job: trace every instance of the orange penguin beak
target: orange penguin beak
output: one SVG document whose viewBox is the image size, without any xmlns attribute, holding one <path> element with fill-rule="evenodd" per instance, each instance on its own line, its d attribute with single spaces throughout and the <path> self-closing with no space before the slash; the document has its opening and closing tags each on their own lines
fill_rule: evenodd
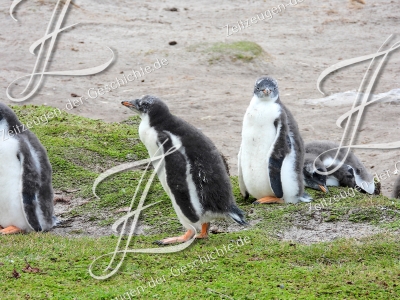
<svg viewBox="0 0 400 300">
<path fill-rule="evenodd" d="M 326 193 L 327 193 L 327 189 L 323 186 L 322 185 L 318 185 L 323 192 Z"/>
<path fill-rule="evenodd" d="M 122 101 L 121 104 L 127 107 L 133 107 L 134 105 L 128 101 Z"/>
</svg>

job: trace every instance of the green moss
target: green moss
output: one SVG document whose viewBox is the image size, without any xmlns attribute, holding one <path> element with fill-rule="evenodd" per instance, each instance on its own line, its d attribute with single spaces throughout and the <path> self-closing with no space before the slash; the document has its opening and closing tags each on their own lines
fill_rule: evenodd
<svg viewBox="0 0 400 300">
<path fill-rule="evenodd" d="M 222 55 L 228 55 L 236 59 L 241 60 L 247 62 L 251 61 L 255 58 L 263 54 L 263 48 L 256 43 L 249 41 L 238 41 L 240 42 L 226 43 L 216 43 L 209 48 L 208 51 L 218 53 Z"/>
<path fill-rule="evenodd" d="M 239 42 L 226 43 L 220 42 L 212 44 L 199 44 L 193 45 L 187 48 L 188 51 L 195 51 L 208 54 L 208 62 L 211 64 L 227 59 L 232 62 L 239 61 L 250 62 L 257 58 L 268 60 L 269 58 L 267 54 L 260 45 L 254 42 L 248 41 L 237 41 Z"/>
</svg>

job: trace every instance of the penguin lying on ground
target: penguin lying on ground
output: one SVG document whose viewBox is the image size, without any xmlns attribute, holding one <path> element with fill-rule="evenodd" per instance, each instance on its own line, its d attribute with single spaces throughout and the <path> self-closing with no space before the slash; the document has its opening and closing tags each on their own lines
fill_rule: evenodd
<svg viewBox="0 0 400 300">
<path fill-rule="evenodd" d="M 335 163 L 328 169 L 326 168 L 332 163 L 337 151 L 339 144 L 328 141 L 314 141 L 305 144 L 305 159 L 303 171 L 304 175 L 305 186 L 318 190 L 328 192 L 327 186 L 335 186 L 356 187 L 356 185 L 369 194 L 374 194 L 375 190 L 375 184 L 372 176 L 357 157 L 350 151 L 342 166 L 336 171 L 329 175 L 318 174 L 315 170 L 313 166 L 315 160 L 321 153 L 322 155 L 315 161 L 316 169 L 322 172 L 326 172 L 336 167 L 345 155 L 348 149 L 343 147 L 340 151 Z"/>
<path fill-rule="evenodd" d="M 202 231 L 196 238 L 204 238 L 208 237 L 209 222 L 217 218 L 224 218 L 229 217 L 241 225 L 246 225 L 242 211 L 236 206 L 229 177 L 222 156 L 210 139 L 199 130 L 185 121 L 171 114 L 166 104 L 154 96 L 147 95 L 139 99 L 121 102 L 123 105 L 138 113 L 142 119 L 139 128 L 139 136 L 149 152 L 150 157 L 158 156 L 168 152 L 171 148 L 181 146 L 178 150 L 165 156 L 157 175 L 164 189 L 170 198 L 180 221 L 187 231 L 183 236 L 166 238 L 156 243 L 161 244 L 167 244 L 186 241 L 193 237 L 194 232 L 191 226 Z M 155 166 L 159 163 L 155 161 Z"/>
<path fill-rule="evenodd" d="M 10 234 L 22 232 L 39 231 L 45 231 L 50 229 L 56 224 L 56 218 L 52 215 L 54 214 L 52 180 L 52 169 L 45 150 L 35 135 L 22 125 L 13 111 L 5 105 L 0 102 L 0 198 L 0 234 Z"/>
<path fill-rule="evenodd" d="M 268 77 L 262 77 L 256 80 L 253 97 L 245 114 L 243 124 L 241 145 L 238 157 L 239 177 L 239 185 L 242 195 L 247 198 L 249 194 L 258 199 L 255 203 L 285 203 L 309 202 L 313 199 L 304 191 L 303 174 L 304 147 L 302 138 L 299 132 L 297 124 L 289 110 L 283 104 L 280 100 L 277 82 L 273 79 Z"/>
</svg>

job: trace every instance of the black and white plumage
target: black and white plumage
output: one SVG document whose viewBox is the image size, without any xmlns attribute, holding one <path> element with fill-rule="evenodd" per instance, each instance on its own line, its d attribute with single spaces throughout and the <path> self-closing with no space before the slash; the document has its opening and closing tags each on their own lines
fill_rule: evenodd
<svg viewBox="0 0 400 300">
<path fill-rule="evenodd" d="M 166 104 L 154 96 L 146 95 L 139 99 L 121 102 L 126 106 L 139 114 L 142 119 L 139 128 L 139 136 L 149 152 L 150 158 L 167 153 L 171 148 L 181 146 L 178 150 L 171 154 L 166 155 L 157 174 L 164 189 L 170 198 L 181 224 L 188 230 L 184 236 L 164 239 L 158 243 L 165 244 L 185 241 L 192 237 L 194 233 L 191 226 L 197 229 L 201 229 L 201 233 L 198 238 L 207 237 L 209 222 L 217 218 L 223 218 L 230 217 L 238 223 L 244 225 L 245 221 L 242 211 L 236 206 L 229 177 L 222 156 L 210 139 L 205 136 L 201 131 L 178 117 L 171 114 Z"/>
<path fill-rule="evenodd" d="M 18 119 L 14 112 L 7 106 L 0 102 L 0 135 L 1 133 L 0 145 L 0 226 L 4 228 L 0 232 L 3 234 L 8 234 L 20 232 L 41 231 L 45 231 L 51 229 L 55 224 L 52 179 L 52 169 L 45 149 L 34 134 L 27 129 Z"/>
<path fill-rule="evenodd" d="M 339 144 L 328 141 L 315 141 L 306 143 L 305 148 L 304 176 L 305 186 L 318 190 L 320 189 L 327 192 L 326 186 L 332 186 L 359 187 L 366 192 L 373 195 L 375 191 L 375 185 L 373 177 L 354 153 L 350 151 L 342 166 L 338 170 L 331 174 L 327 175 L 323 175 L 316 173 L 317 168 L 320 172 L 327 172 L 334 169 L 343 159 L 347 151 L 346 147 L 341 149 L 335 161 L 334 160 Z M 314 161 L 315 161 L 316 168 L 313 167 Z"/>
<path fill-rule="evenodd" d="M 258 199 L 255 203 L 283 202 L 282 197 L 286 203 L 308 202 L 312 200 L 310 196 L 304 192 L 303 173 L 304 147 L 302 138 L 299 132 L 297 124 L 291 113 L 280 100 L 277 82 L 269 77 L 262 77 L 256 80 L 253 97 L 244 117 L 242 133 L 242 140 L 238 158 L 240 192 L 245 197 L 251 195 Z"/>
</svg>

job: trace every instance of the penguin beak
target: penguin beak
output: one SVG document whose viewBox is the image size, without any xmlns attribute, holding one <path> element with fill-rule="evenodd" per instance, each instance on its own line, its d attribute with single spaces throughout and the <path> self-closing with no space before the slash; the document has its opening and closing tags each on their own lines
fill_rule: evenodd
<svg viewBox="0 0 400 300">
<path fill-rule="evenodd" d="M 269 96 L 271 92 L 271 90 L 267 88 L 262 91 L 266 96 Z"/>
<path fill-rule="evenodd" d="M 329 191 L 327 187 L 325 186 L 327 185 L 318 185 L 321 190 L 325 193 L 329 193 Z"/>
<path fill-rule="evenodd" d="M 139 112 L 136 105 L 136 100 L 131 100 L 133 101 L 122 101 L 121 104 L 127 107 L 132 110 L 137 111 L 135 112 Z"/>
<path fill-rule="evenodd" d="M 134 106 L 131 102 L 127 101 L 122 101 L 121 104 L 125 106 L 131 108 L 129 107 L 134 107 Z"/>
</svg>

